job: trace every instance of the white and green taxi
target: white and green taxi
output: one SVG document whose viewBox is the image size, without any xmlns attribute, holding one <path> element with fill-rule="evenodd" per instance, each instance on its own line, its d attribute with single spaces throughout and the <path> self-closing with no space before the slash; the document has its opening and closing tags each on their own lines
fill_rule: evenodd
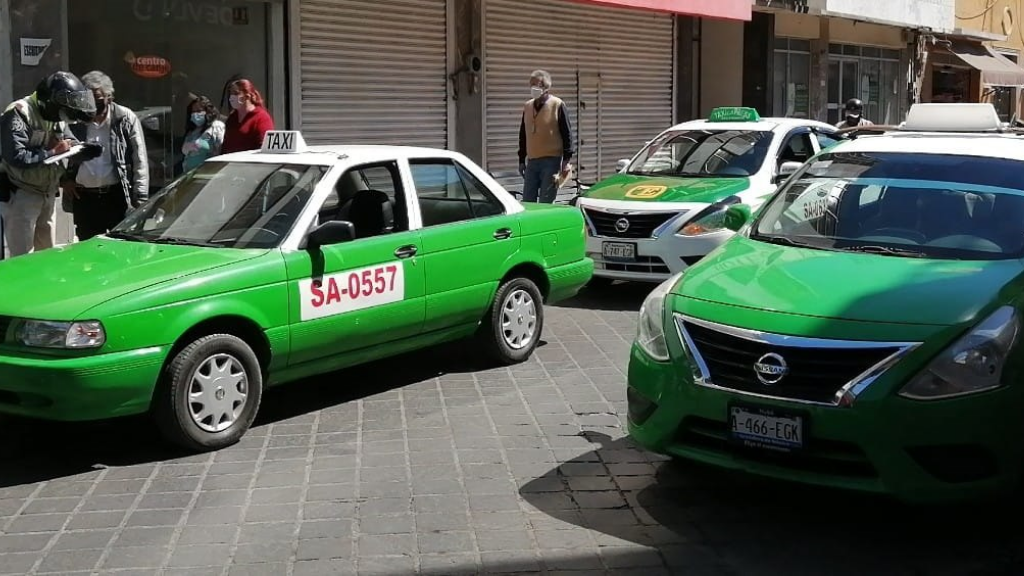
<svg viewBox="0 0 1024 576">
<path fill-rule="evenodd" d="M 575 201 L 585 216 L 588 232 L 587 255 L 595 261 L 595 281 L 625 280 L 659 282 L 695 263 L 734 234 L 724 226 L 724 214 L 729 205 L 741 202 L 756 209 L 786 178 L 817 152 L 834 144 L 839 138 L 833 126 L 813 120 L 789 118 L 761 118 L 753 108 L 716 108 L 707 119 L 690 121 L 671 127 L 654 138 L 630 160 L 620 160 L 620 172 L 596 184 Z"/>
</svg>

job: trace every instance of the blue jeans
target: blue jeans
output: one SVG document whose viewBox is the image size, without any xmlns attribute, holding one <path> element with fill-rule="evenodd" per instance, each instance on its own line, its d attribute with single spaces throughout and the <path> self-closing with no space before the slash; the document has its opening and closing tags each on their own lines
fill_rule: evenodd
<svg viewBox="0 0 1024 576">
<path fill-rule="evenodd" d="M 561 171 L 562 163 L 562 157 L 544 157 L 546 158 L 531 159 L 527 160 L 524 179 L 523 202 L 537 202 L 546 203 L 554 203 L 557 193 L 556 183 L 554 179 Z"/>
</svg>

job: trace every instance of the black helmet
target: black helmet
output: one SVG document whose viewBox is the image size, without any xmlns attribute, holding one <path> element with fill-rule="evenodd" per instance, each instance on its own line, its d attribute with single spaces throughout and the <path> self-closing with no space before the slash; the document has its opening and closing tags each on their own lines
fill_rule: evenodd
<svg viewBox="0 0 1024 576">
<path fill-rule="evenodd" d="M 844 110 L 847 112 L 851 112 L 856 114 L 860 114 L 863 110 L 864 105 L 860 99 L 856 98 L 850 98 L 845 104 Z"/>
<path fill-rule="evenodd" d="M 82 122 L 92 120 L 96 113 L 96 104 L 92 93 L 75 74 L 64 71 L 57 71 L 40 82 L 36 89 L 36 96 L 41 108 L 42 115 L 48 121 Z"/>
</svg>

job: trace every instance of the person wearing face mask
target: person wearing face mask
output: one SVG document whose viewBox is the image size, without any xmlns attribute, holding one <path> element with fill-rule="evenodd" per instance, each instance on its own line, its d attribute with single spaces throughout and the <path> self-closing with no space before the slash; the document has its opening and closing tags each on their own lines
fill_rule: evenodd
<svg viewBox="0 0 1024 576">
<path fill-rule="evenodd" d="M 269 131 L 274 129 L 274 121 L 265 107 L 262 96 L 252 83 L 246 79 L 241 79 L 231 82 L 229 86 L 229 104 L 232 110 L 228 116 L 225 126 L 225 134 L 221 150 L 224 154 L 261 148 L 265 134 Z"/>
<path fill-rule="evenodd" d="M 220 154 L 225 132 L 225 124 L 220 120 L 217 109 L 209 98 L 205 96 L 196 96 L 189 102 L 185 140 L 182 147 L 184 158 L 182 165 L 182 171 L 188 172 L 201 165 L 206 159 Z"/>
<path fill-rule="evenodd" d="M 845 104 L 844 108 L 845 118 L 835 126 L 839 129 L 866 126 L 872 126 L 874 123 L 862 117 L 864 105 L 860 99 L 856 98 L 851 98 Z"/>
<path fill-rule="evenodd" d="M 99 145 L 103 152 L 95 158 L 73 162 L 68 173 L 74 177 L 66 184 L 63 203 L 65 211 L 73 212 L 78 241 L 84 241 L 109 231 L 122 221 L 128 213 L 145 203 L 149 194 L 149 175 L 147 151 L 141 123 L 133 111 L 114 102 L 114 87 L 111 78 L 101 71 L 92 71 L 82 76 L 83 84 L 91 91 L 96 103 L 96 113 L 89 121 L 72 126 L 71 130 L 78 140 Z"/>
<path fill-rule="evenodd" d="M 519 172 L 524 179 L 523 202 L 553 203 L 557 194 L 558 184 L 556 178 L 567 173 L 573 153 L 570 119 L 564 101 L 549 93 L 553 83 L 550 74 L 542 69 L 531 73 L 530 86 L 532 98 L 525 104 L 519 133 Z"/>
<path fill-rule="evenodd" d="M 66 169 L 64 161 L 45 163 L 51 157 L 65 153 L 79 143 L 68 130 L 68 124 L 90 120 L 97 112 L 93 94 L 78 77 L 67 71 L 58 71 L 43 79 L 32 94 L 10 104 L 0 117 L 0 162 L 10 184 L 3 192 L 3 220 L 6 243 L 12 257 L 52 247 L 54 243 L 53 229 L 56 201 L 61 181 Z M 83 159 L 94 157 L 99 153 L 98 147 L 88 146 L 75 157 Z"/>
</svg>

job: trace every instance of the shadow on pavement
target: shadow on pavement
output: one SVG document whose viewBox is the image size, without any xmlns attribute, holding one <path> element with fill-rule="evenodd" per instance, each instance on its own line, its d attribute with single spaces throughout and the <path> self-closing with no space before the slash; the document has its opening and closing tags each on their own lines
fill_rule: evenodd
<svg viewBox="0 0 1024 576">
<path fill-rule="evenodd" d="M 919 575 L 1004 575 L 1024 573 L 1024 530 L 1019 521 L 1019 508 L 1011 506 L 998 511 L 988 507 L 909 507 L 880 497 L 779 482 L 705 467 L 685 462 L 654 462 L 626 438 L 613 441 L 604 434 L 584 433 L 598 447 L 525 484 L 519 493 L 527 502 L 554 518 L 612 538 L 657 549 L 670 569 L 692 568 L 695 560 L 715 572 L 740 574 Z M 685 557 L 678 556 L 681 546 L 689 550 Z"/>
<path fill-rule="evenodd" d="M 82 423 L 48 422 L 0 416 L 0 488 L 42 481 L 89 472 L 98 468 L 128 466 L 191 456 L 166 443 L 148 418 L 141 416 Z M 449 344 L 311 378 L 266 391 L 254 428 L 410 385 L 448 373 L 466 373 L 493 368 L 477 356 L 464 344 Z"/>
<path fill-rule="evenodd" d="M 609 286 L 586 286 L 573 298 L 553 304 L 554 307 L 575 308 L 590 310 L 617 311 L 638 311 L 647 295 L 657 286 L 653 283 L 627 282 L 617 282 Z"/>
</svg>

